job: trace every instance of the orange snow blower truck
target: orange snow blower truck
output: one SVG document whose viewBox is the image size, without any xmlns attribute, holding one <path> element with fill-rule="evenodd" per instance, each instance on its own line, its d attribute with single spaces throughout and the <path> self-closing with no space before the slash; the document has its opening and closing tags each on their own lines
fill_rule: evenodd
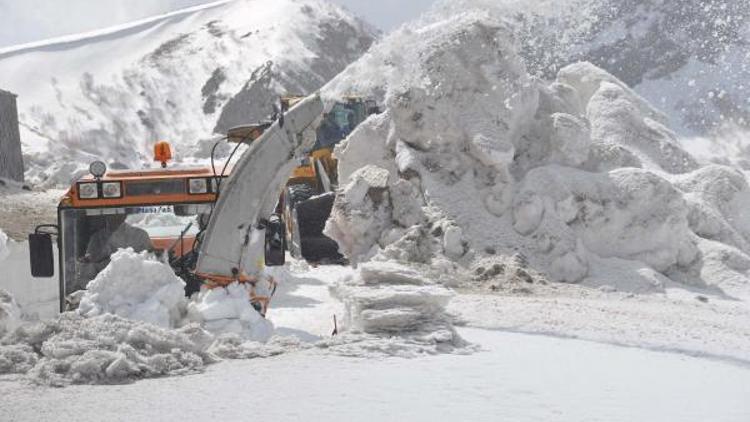
<svg viewBox="0 0 750 422">
<path fill-rule="evenodd" d="M 199 243 L 217 200 L 220 184 L 228 175 L 218 174 L 210 167 L 166 167 L 172 155 L 170 144 L 161 141 L 154 147 L 154 161 L 161 163 L 161 168 L 137 170 L 107 170 L 106 164 L 98 160 L 90 165 L 90 174 L 76 181 L 58 203 L 58 225 L 41 225 L 29 237 L 32 276 L 37 277 L 51 277 L 55 274 L 52 240 L 52 235 L 57 235 L 58 257 L 60 310 L 69 309 L 73 304 L 69 295 L 84 288 L 109 262 L 112 247 L 131 247 L 137 252 L 148 250 L 167 261 L 185 282 L 187 295 L 199 290 L 202 284 L 225 285 L 235 280 L 215 279 L 194 273 Z M 267 265 L 283 264 L 283 253 L 270 251 L 265 260 Z M 259 311 L 264 314 L 270 297 L 259 295 L 251 298 Z M 246 131 L 242 136 L 258 137 L 263 131 L 253 130 Z M 282 262 L 277 262 L 280 255 Z"/>
</svg>

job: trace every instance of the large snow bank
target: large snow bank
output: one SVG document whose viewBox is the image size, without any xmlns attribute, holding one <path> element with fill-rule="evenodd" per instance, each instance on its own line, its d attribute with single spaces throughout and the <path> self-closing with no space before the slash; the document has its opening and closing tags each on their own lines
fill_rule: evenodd
<svg viewBox="0 0 750 422">
<path fill-rule="evenodd" d="M 468 12 L 433 20 L 427 25 L 407 26 L 390 35 L 328 85 L 323 94 L 330 99 L 354 92 L 382 99 L 385 112 L 368 120 L 337 148 L 341 188 L 326 230 L 351 261 L 391 260 L 464 270 L 472 267 L 472 263 L 496 255 L 522 254 L 531 266 L 551 280 L 602 285 L 613 279 L 629 280 L 617 286 L 627 289 L 662 289 L 664 284 L 654 283 L 652 274 L 637 269 L 645 265 L 669 279 L 700 287 L 715 286 L 734 296 L 748 296 L 749 233 L 744 215 L 750 197 L 745 176 L 726 167 L 702 167 L 680 144 L 665 124 L 665 116 L 612 75 L 588 63 L 577 63 L 561 69 L 550 84 L 531 78 L 516 50 L 511 25 L 486 13 Z"/>
<path fill-rule="evenodd" d="M 89 283 L 78 308 L 78 313 L 86 317 L 91 317 L 107 313 L 114 314 L 127 319 L 147 322 L 165 328 L 176 327 L 180 323 L 185 304 L 184 282 L 176 276 L 170 266 L 158 261 L 147 252 L 137 253 L 129 248 L 119 250 L 112 255 L 109 265 L 103 270 Z"/>
</svg>

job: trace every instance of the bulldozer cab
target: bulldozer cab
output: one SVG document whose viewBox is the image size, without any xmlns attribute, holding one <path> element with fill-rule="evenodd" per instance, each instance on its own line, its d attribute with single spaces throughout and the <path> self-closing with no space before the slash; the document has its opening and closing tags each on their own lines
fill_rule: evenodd
<svg viewBox="0 0 750 422">
<path fill-rule="evenodd" d="M 359 97 L 350 97 L 341 102 L 337 102 L 328 113 L 325 114 L 322 122 L 317 131 L 317 141 L 312 151 L 314 151 L 325 148 L 332 148 L 342 140 L 346 138 L 356 127 L 367 119 L 370 115 L 378 112 L 377 106 L 373 100 L 366 100 Z"/>
<path fill-rule="evenodd" d="M 356 96 L 346 97 L 332 106 L 329 112 L 325 113 L 321 123 L 317 130 L 317 140 L 310 153 L 327 148 L 331 149 L 342 140 L 346 138 L 356 127 L 367 119 L 371 114 L 375 114 L 379 112 L 378 106 L 374 100 Z M 300 96 L 286 96 L 281 98 L 281 105 L 282 111 L 286 111 L 304 98 Z"/>
</svg>

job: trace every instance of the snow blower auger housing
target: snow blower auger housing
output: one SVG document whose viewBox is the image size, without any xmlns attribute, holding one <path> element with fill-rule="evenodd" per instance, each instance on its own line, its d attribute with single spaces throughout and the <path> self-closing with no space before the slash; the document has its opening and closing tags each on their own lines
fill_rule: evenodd
<svg viewBox="0 0 750 422">
<path fill-rule="evenodd" d="M 220 174 L 212 166 L 187 168 L 165 166 L 171 154 L 163 142 L 158 146 L 159 157 L 155 157 L 163 168 L 108 171 L 104 162 L 92 163 L 89 175 L 74 182 L 58 204 L 58 220 L 56 225 L 41 225 L 29 236 L 31 271 L 35 277 L 54 277 L 53 236 L 57 236 L 60 311 L 64 311 L 71 303 L 75 305 L 74 293 L 81 290 L 108 265 L 111 254 L 121 248 L 132 248 L 136 251 L 152 251 L 165 260 L 186 283 L 186 292 L 189 296 L 205 284 L 210 288 L 238 282 L 252 284 L 251 302 L 264 315 L 275 290 L 275 281 L 264 277 L 263 267 L 284 264 L 284 225 L 275 213 L 277 203 L 296 164 L 315 143 L 315 127 L 323 113 L 323 105 L 317 94 L 299 101 L 273 121 L 231 130 L 226 137 L 248 147 L 230 170 L 228 160 Z"/>
</svg>

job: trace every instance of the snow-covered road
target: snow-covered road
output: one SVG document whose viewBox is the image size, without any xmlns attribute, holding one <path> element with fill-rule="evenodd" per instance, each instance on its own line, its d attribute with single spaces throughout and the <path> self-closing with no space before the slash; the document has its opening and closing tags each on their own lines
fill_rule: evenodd
<svg viewBox="0 0 750 422">
<path fill-rule="evenodd" d="M 126 385 L 102 386 L 78 385 L 60 389 L 34 386 L 16 376 L 0 377 L 0 421 L 76 420 L 81 421 L 116 420 L 138 421 L 241 420 L 256 418 L 263 420 L 414 420 L 675 421 L 750 421 L 750 366 L 740 359 L 733 362 L 556 337 L 474 328 L 460 328 L 459 334 L 482 349 L 472 354 L 446 354 L 409 359 L 340 357 L 319 347 L 264 359 L 230 360 L 209 366 L 203 374 L 145 380 Z M 334 266 L 314 268 L 292 261 L 291 274 L 279 271 L 281 284 L 269 316 L 280 335 L 296 335 L 304 341 L 315 341 L 331 334 L 333 314 L 343 315 L 343 305 L 331 297 L 329 285 L 353 273 L 352 269 Z M 507 313 L 522 312 L 510 305 L 529 302 L 509 297 L 493 297 L 500 301 L 492 306 L 467 294 L 456 298 L 462 320 L 472 326 L 494 327 L 500 317 L 513 327 L 515 319 Z M 576 332 L 574 324 L 569 334 L 611 342 L 610 338 L 585 335 L 607 333 L 604 320 L 595 318 Z M 632 334 L 639 331 L 610 318 L 611 331 Z M 640 341 L 625 336 L 623 343 L 648 345 L 653 336 L 647 333 Z M 578 308 L 574 307 L 559 318 L 571 318 L 589 307 Z M 626 320 L 636 325 L 648 317 L 636 313 Z M 640 310 L 647 302 L 635 298 L 630 310 Z M 706 333 L 705 344 L 724 338 Z M 702 342 L 689 350 L 703 355 Z M 556 319 L 551 316 L 540 327 L 549 327 Z M 565 329 L 547 331 L 565 336 Z M 557 304 L 560 313 L 569 308 Z M 622 307 L 632 301 L 620 301 Z"/>
<path fill-rule="evenodd" d="M 147 380 L 122 386 L 75 386 L 63 389 L 20 387 L 14 382 L 0 382 L 0 421 L 50 420 L 109 421 L 268 420 L 314 420 L 337 421 L 365 420 L 580 421 L 746 421 L 750 419 L 750 368 L 693 357 L 565 339 L 462 328 L 461 335 L 483 346 L 483 351 L 472 355 L 442 355 L 417 359 L 394 358 L 371 360 L 335 357 L 316 351 L 284 355 L 275 358 L 225 362 L 211 367 L 202 375 Z"/>
</svg>

